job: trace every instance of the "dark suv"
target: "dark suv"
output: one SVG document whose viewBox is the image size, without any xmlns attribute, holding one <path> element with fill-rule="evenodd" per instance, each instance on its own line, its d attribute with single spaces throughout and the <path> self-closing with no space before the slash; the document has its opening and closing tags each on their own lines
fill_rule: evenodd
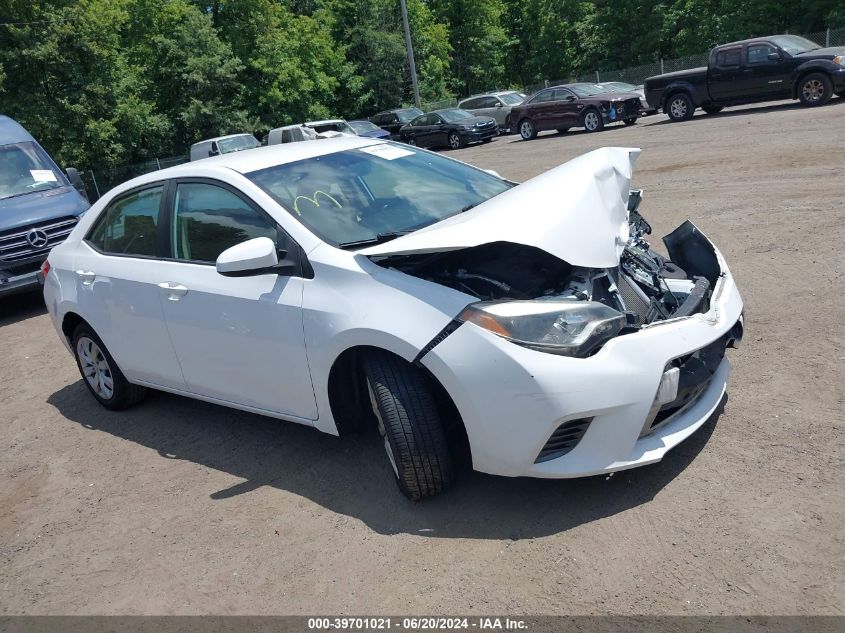
<svg viewBox="0 0 845 633">
<path fill-rule="evenodd" d="M 8 117 L 0 115 L 0 297 L 6 295 L 39 287 L 39 270 L 52 247 L 64 241 L 89 206 L 81 180 L 76 170 L 69 168 L 66 174 L 61 171 L 45 151 L 23 127 Z"/>
<path fill-rule="evenodd" d="M 402 109 L 397 109 L 380 112 L 370 117 L 369 120 L 379 127 L 389 132 L 392 140 L 399 140 L 401 137 L 399 131 L 403 126 L 424 113 L 419 108 L 406 108 Z"/>
</svg>

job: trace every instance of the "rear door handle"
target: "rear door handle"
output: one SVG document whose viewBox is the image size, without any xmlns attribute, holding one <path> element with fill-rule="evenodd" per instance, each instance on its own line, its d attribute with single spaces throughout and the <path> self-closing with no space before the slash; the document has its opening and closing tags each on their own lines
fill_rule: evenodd
<svg viewBox="0 0 845 633">
<path fill-rule="evenodd" d="M 77 270 L 76 273 L 79 278 L 80 278 L 83 285 L 91 285 L 95 279 L 97 273 L 90 271 Z"/>
<path fill-rule="evenodd" d="M 165 291 L 168 295 L 168 300 L 173 301 L 177 301 L 188 293 L 188 288 L 176 282 L 163 282 L 158 284 L 158 287 Z"/>
</svg>

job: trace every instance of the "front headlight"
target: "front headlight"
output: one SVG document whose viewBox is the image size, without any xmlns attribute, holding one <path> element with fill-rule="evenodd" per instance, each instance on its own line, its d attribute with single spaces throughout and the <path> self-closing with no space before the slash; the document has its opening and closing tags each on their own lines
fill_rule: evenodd
<svg viewBox="0 0 845 633">
<path fill-rule="evenodd" d="M 845 66 L 845 54 L 841 55 L 838 55 L 833 58 L 833 62 L 838 65 Z"/>
<path fill-rule="evenodd" d="M 585 357 L 619 333 L 626 323 L 625 315 L 601 303 L 550 299 L 529 301 L 479 302 L 469 306 L 457 317 L 460 321 L 472 323 L 517 344 L 539 351 L 574 357 Z"/>
<path fill-rule="evenodd" d="M 470 124 L 468 125 L 463 125 L 463 129 L 469 131 L 473 130 L 474 128 L 474 124 Z"/>
</svg>

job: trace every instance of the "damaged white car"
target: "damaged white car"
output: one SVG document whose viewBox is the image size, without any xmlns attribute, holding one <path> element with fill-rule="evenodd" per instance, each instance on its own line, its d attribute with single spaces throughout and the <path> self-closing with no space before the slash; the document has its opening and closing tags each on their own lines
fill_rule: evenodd
<svg viewBox="0 0 845 633">
<path fill-rule="evenodd" d="M 416 500 L 447 489 L 464 459 L 477 470 L 498 475 L 564 478 L 605 473 L 652 463 L 699 428 L 721 403 L 730 367 L 724 351 L 742 338 L 742 300 L 721 254 L 689 221 L 664 238 L 669 259 L 653 251 L 644 239 L 651 229 L 637 211 L 641 193 L 630 191 L 631 169 L 640 150 L 617 148 L 598 149 L 522 184 L 424 150 L 370 139 L 336 139 L 238 152 L 152 173 L 123 184 L 99 200 L 44 265 L 45 298 L 51 316 L 94 398 L 111 410 L 137 404 L 150 387 L 307 425 L 337 435 L 377 427 L 402 493 Z"/>
</svg>

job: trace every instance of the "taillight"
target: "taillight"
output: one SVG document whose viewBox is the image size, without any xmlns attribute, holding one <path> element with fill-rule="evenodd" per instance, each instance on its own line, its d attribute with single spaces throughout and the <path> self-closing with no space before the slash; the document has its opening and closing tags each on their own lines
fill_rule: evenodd
<svg viewBox="0 0 845 633">
<path fill-rule="evenodd" d="M 40 272 L 41 272 L 42 279 L 46 279 L 46 278 L 50 271 L 51 267 L 51 266 L 48 260 L 45 260 L 41 266 Z"/>
</svg>

